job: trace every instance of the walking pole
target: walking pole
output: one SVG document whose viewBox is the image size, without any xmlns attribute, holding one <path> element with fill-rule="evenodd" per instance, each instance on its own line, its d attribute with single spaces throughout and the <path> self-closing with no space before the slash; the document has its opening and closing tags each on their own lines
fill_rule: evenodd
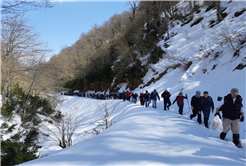
<svg viewBox="0 0 246 166">
<path fill-rule="evenodd" d="M 191 112 L 189 104 L 188 96 L 187 98 L 187 104 L 188 102 L 189 111 L 186 112 L 186 113 L 183 114 L 186 114 L 188 112 Z"/>
</svg>

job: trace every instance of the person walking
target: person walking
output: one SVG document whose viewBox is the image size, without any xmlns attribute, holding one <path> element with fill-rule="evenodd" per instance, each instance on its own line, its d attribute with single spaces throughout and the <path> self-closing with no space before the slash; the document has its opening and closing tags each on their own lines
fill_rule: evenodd
<svg viewBox="0 0 246 166">
<path fill-rule="evenodd" d="M 237 147 L 241 148 L 242 146 L 240 142 L 240 134 L 239 136 L 240 130 L 240 121 L 243 122 L 244 120 L 244 108 L 242 102 L 243 99 L 242 98 L 239 94 L 239 90 L 236 88 L 232 88 L 230 94 L 229 94 L 226 96 L 224 98 L 216 109 L 216 113 L 215 115 L 219 114 L 219 110 L 221 109 L 222 110 L 223 118 L 223 131 L 220 135 L 220 137 L 223 141 L 225 139 L 226 135 L 230 129 L 230 127 L 233 134 L 233 142 Z"/>
<path fill-rule="evenodd" d="M 183 95 L 183 91 L 182 93 L 181 91 L 174 101 L 173 104 L 177 101 L 177 104 L 179 108 L 179 114 L 182 115 L 183 113 L 184 102 L 184 98 L 187 99 L 188 98 L 187 93 L 184 97 Z"/>
<path fill-rule="evenodd" d="M 139 97 L 140 98 L 140 102 L 141 106 L 144 106 L 145 101 L 144 96 L 144 92 L 142 92 Z"/>
<path fill-rule="evenodd" d="M 214 103 L 212 97 L 210 97 L 208 91 L 204 91 L 203 96 L 202 98 L 201 96 L 201 111 L 203 112 L 204 118 L 204 124 L 207 129 L 208 127 L 208 122 L 210 114 L 211 109 L 212 109 L 212 113 L 214 113 Z"/>
<path fill-rule="evenodd" d="M 164 110 L 166 110 L 166 107 L 169 111 L 169 107 L 171 106 L 171 101 L 170 100 L 171 94 L 166 90 L 162 93 L 161 97 L 162 96 L 164 103 Z"/>
<path fill-rule="evenodd" d="M 157 105 L 157 97 L 160 102 L 160 98 L 158 93 L 155 89 L 151 94 L 151 97 L 150 97 L 153 103 L 152 106 L 153 108 L 157 108 L 156 103 Z"/>
<path fill-rule="evenodd" d="M 130 100 L 132 93 L 127 91 L 127 101 L 131 101 Z"/>
<path fill-rule="evenodd" d="M 149 107 L 150 101 L 150 95 L 146 89 L 145 95 L 144 93 L 145 106 L 148 107 Z"/>
<path fill-rule="evenodd" d="M 196 95 L 193 96 L 191 100 L 191 107 L 193 114 L 190 115 L 190 119 L 191 119 L 197 116 L 198 114 L 198 116 L 197 120 L 200 125 L 202 124 L 201 115 L 201 93 L 200 91 L 196 91 Z"/>
<path fill-rule="evenodd" d="M 138 94 L 134 92 L 132 94 L 132 101 L 133 103 L 137 103 L 137 100 Z"/>
<path fill-rule="evenodd" d="M 124 101 L 127 99 L 127 94 L 124 90 L 122 93 L 123 102 Z"/>
</svg>

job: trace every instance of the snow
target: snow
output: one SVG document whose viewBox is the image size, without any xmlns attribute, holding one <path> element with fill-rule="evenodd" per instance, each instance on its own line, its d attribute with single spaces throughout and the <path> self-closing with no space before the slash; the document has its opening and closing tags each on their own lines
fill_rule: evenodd
<svg viewBox="0 0 246 166">
<path fill-rule="evenodd" d="M 108 129 L 97 135 L 88 135 L 84 136 L 84 131 L 91 131 L 95 126 L 93 122 L 101 119 L 100 111 L 97 105 L 103 105 L 105 101 L 69 96 L 64 97 L 65 101 L 56 109 L 65 113 L 74 109 L 74 114 L 79 117 L 83 116 L 85 120 L 85 125 L 80 128 L 74 135 L 73 140 L 74 145 L 68 148 L 60 150 L 58 147 L 52 146 L 52 142 L 43 142 L 41 154 L 47 157 L 42 158 L 21 164 L 34 166 L 43 165 L 153 165 L 245 165 L 246 160 L 245 153 L 246 140 L 245 135 L 245 122 L 240 123 L 240 136 L 244 149 L 236 149 L 232 142 L 223 141 L 219 139 L 219 133 L 208 129 L 196 122 L 196 118 L 190 120 L 189 115 L 191 114 L 188 103 L 197 90 L 204 91 L 208 91 L 214 101 L 216 106 L 218 105 L 217 96 L 222 97 L 230 93 L 231 88 L 237 87 L 245 105 L 246 105 L 246 90 L 245 86 L 246 78 L 246 67 L 242 70 L 234 70 L 239 64 L 245 61 L 246 49 L 246 44 L 239 50 L 239 56 L 233 57 L 233 50 L 225 41 L 221 33 L 227 33 L 234 38 L 233 44 L 238 47 L 237 38 L 238 34 L 246 34 L 245 25 L 246 11 L 240 17 L 234 17 L 234 13 L 242 10 L 245 6 L 245 2 L 235 1 L 228 3 L 228 1 L 223 1 L 221 6 L 226 7 L 227 17 L 220 23 L 211 28 L 210 27 L 209 21 L 216 20 L 216 11 L 213 9 L 205 13 L 205 8 L 198 14 L 196 14 L 191 22 L 181 27 L 181 23 L 176 22 L 170 32 L 176 35 L 166 41 L 162 40 L 158 44 L 167 53 L 158 63 L 150 65 L 149 70 L 143 79 L 143 83 L 133 91 L 139 94 L 146 90 L 150 92 L 156 89 L 160 94 L 167 88 L 171 94 L 171 101 L 173 101 L 181 90 L 188 95 L 188 100 L 185 101 L 184 110 L 185 115 L 179 116 L 177 104 L 172 106 L 170 111 L 163 111 L 163 100 L 157 103 L 157 109 L 141 107 L 139 103 L 133 104 L 119 100 L 109 100 L 107 102 L 111 110 L 115 104 L 119 103 L 113 115 L 112 120 L 116 122 Z M 185 71 L 180 68 L 173 69 L 168 67 L 184 61 L 192 61 L 192 65 Z M 156 78 L 167 69 L 168 72 L 162 78 L 146 87 L 141 89 L 151 78 Z M 198 17 L 203 17 L 202 23 L 189 27 Z M 118 86 L 121 92 L 126 90 L 127 83 L 123 83 Z M 147 62 L 148 54 L 140 59 L 144 66 Z M 226 137 L 227 139 L 232 140 L 232 134 L 230 130 Z M 166 49 L 163 44 L 167 42 L 170 46 Z M 214 116 L 211 112 L 209 121 L 210 123 Z M 215 53 L 219 53 L 219 57 L 215 58 Z M 180 2 L 179 7 L 186 7 Z M 208 51 L 212 54 L 208 56 Z M 184 59 L 181 61 L 176 59 Z"/>
<path fill-rule="evenodd" d="M 137 104 L 133 104 L 119 100 L 111 100 L 107 102 L 111 108 L 120 101 L 120 103 L 116 108 L 113 118 L 115 124 L 100 134 L 91 138 L 81 142 L 77 141 L 75 145 L 42 158 L 21 164 L 19 165 L 29 165 L 33 166 L 44 165 L 128 165 L 245 165 L 245 152 L 238 151 L 233 144 L 219 139 L 219 133 L 207 129 L 203 126 L 198 125 L 195 121 L 189 120 L 188 114 L 181 117 L 175 113 L 175 109 L 168 111 L 162 111 L 163 103 L 158 101 L 158 109 L 148 108 L 144 108 Z M 80 110 L 75 114 L 79 113 L 89 119 L 95 118 L 94 113 L 98 113 L 97 104 L 105 102 L 92 99 L 73 97 L 67 97 L 67 101 L 59 108 L 65 108 L 78 107 Z"/>
</svg>

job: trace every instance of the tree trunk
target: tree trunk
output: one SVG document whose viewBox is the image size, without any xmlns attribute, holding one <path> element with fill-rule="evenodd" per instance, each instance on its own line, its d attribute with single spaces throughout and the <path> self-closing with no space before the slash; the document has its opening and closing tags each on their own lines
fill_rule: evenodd
<svg viewBox="0 0 246 166">
<path fill-rule="evenodd" d="M 196 0 L 193 0 L 193 9 L 195 9 L 196 5 Z"/>
<path fill-rule="evenodd" d="M 221 2 L 219 1 L 215 1 L 215 3 L 217 10 L 217 18 L 219 22 L 223 20 L 222 15 L 221 6 Z"/>
</svg>

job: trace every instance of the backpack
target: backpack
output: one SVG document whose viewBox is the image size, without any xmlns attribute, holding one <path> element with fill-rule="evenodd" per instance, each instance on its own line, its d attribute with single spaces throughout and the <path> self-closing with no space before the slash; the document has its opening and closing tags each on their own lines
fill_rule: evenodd
<svg viewBox="0 0 246 166">
<path fill-rule="evenodd" d="M 184 100 L 183 97 L 178 96 L 177 99 L 177 104 L 180 105 L 184 105 L 184 101 L 183 103 Z"/>
<path fill-rule="evenodd" d="M 227 101 L 227 96 L 225 96 L 224 99 L 224 104 L 220 107 L 219 111 L 222 111 L 224 106 L 225 106 L 225 104 Z M 238 96 L 238 98 L 240 102 L 241 104 L 242 102 L 242 97 L 240 96 Z"/>
</svg>

